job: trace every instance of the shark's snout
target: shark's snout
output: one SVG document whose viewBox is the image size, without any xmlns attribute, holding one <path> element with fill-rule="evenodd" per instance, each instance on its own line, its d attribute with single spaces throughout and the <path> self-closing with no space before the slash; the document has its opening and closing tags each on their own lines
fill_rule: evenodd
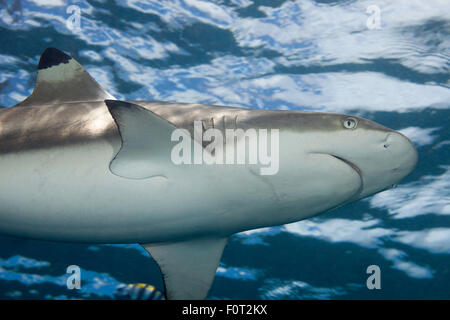
<svg viewBox="0 0 450 320">
<path fill-rule="evenodd" d="M 398 132 L 392 131 L 394 132 L 389 133 L 383 146 L 389 153 L 392 149 L 394 156 L 392 159 L 392 172 L 402 176 L 402 178 L 406 176 L 413 171 L 417 163 L 418 159 L 418 154 L 416 149 L 410 139 Z"/>
<path fill-rule="evenodd" d="M 391 187 L 399 182 L 414 170 L 418 160 L 418 154 L 416 149 L 410 140 L 406 136 L 396 131 L 390 130 L 380 134 L 375 132 L 372 141 L 372 148 L 367 147 L 370 152 L 360 154 L 356 163 L 363 173 L 364 190 L 360 193 L 360 198 L 363 198 Z"/>
</svg>

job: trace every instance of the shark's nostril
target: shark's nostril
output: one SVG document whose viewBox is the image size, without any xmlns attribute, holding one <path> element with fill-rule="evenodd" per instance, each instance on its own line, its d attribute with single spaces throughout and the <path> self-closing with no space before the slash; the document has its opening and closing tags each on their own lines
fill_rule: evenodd
<svg viewBox="0 0 450 320">
<path fill-rule="evenodd" d="M 390 147 L 389 139 L 391 135 L 391 133 L 388 133 L 384 141 L 383 146 L 386 149 Z"/>
</svg>

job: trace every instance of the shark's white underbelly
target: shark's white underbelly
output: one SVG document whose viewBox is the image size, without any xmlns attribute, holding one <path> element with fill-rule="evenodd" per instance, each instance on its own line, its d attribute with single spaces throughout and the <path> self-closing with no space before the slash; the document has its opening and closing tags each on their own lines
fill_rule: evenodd
<svg viewBox="0 0 450 320">
<path fill-rule="evenodd" d="M 113 243 L 138 242 L 143 243 L 158 242 L 191 237 L 195 235 L 228 235 L 241 231 L 269 225 L 285 223 L 299 220 L 299 210 L 305 218 L 339 204 L 353 194 L 359 186 L 359 175 L 341 162 L 324 155 L 311 155 L 300 160 L 303 166 L 297 172 L 287 171 L 292 167 L 280 162 L 280 172 L 275 176 L 262 176 L 241 166 L 171 166 L 170 175 L 138 180 L 119 177 L 111 173 L 109 164 L 114 155 L 113 147 L 105 140 L 100 139 L 92 142 L 61 147 L 0 155 L 0 200 L 2 204 L 0 215 L 0 233 L 50 240 Z M 325 165 L 332 175 L 335 171 L 338 176 L 324 181 L 314 179 Z M 335 197 L 321 198 L 325 188 L 335 189 Z M 284 188 L 292 185 L 296 186 L 294 190 Z M 302 193 L 302 187 L 309 191 Z"/>
<path fill-rule="evenodd" d="M 0 216 L 0 232 L 35 238 L 74 241 L 101 242 L 150 242 L 181 237 L 213 230 L 218 233 L 229 232 L 225 219 L 217 220 L 222 216 L 229 214 L 229 210 L 235 210 L 241 201 L 231 201 L 232 195 L 225 193 L 223 176 L 211 174 L 206 179 L 203 173 L 183 174 L 183 168 L 174 171 L 172 176 L 164 177 L 156 177 L 140 180 L 123 178 L 110 173 L 109 164 L 114 155 L 113 150 L 108 142 L 100 140 L 96 142 L 48 149 L 0 155 L 0 201 L 2 205 Z M 267 187 L 262 186 L 261 193 Z"/>
<path fill-rule="evenodd" d="M 205 215 L 197 208 L 210 208 L 214 200 L 201 195 L 202 187 L 194 184 L 187 190 L 188 183 L 177 184 L 173 178 L 157 177 L 141 180 L 127 179 L 119 177 L 111 173 L 108 167 L 114 152 L 108 142 L 99 142 L 95 143 L 1 155 L 0 160 L 0 200 L 2 204 L 0 224 L 0 230 L 7 233 L 46 239 L 103 242 L 137 242 L 136 240 L 156 240 L 162 237 L 170 237 L 172 232 L 179 234 L 180 229 L 188 232 L 196 232 L 200 230 L 189 230 L 189 220 L 207 219 L 211 215 Z M 205 224 L 198 221 L 197 225 Z"/>
</svg>

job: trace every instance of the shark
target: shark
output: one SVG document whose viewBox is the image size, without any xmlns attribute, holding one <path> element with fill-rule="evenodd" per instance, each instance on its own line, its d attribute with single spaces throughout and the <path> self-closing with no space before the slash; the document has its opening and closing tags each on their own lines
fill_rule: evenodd
<svg viewBox="0 0 450 320">
<path fill-rule="evenodd" d="M 47 48 L 40 57 L 36 85 L 30 96 L 13 107 L 0 109 L 0 233 L 11 236 L 51 241 L 97 243 L 139 243 L 158 264 L 162 274 L 166 298 L 171 299 L 203 299 L 207 297 L 228 238 L 242 231 L 290 223 L 309 218 L 385 190 L 398 183 L 415 168 L 418 158 L 417 152 L 411 141 L 400 133 L 362 117 L 333 113 L 253 109 L 186 103 L 174 103 L 154 101 L 120 101 L 104 90 L 73 57 L 55 48 Z M 277 130 L 278 169 L 273 175 L 259 174 L 260 163 L 228 164 L 179 164 L 172 161 L 174 146 L 173 131 L 183 130 L 187 144 L 211 154 L 215 153 L 196 137 L 196 122 L 203 133 L 208 127 L 222 133 L 228 130 Z M 227 140 L 222 144 L 245 149 L 247 158 L 255 150 L 248 147 L 248 136 L 235 136 L 232 144 Z"/>
</svg>

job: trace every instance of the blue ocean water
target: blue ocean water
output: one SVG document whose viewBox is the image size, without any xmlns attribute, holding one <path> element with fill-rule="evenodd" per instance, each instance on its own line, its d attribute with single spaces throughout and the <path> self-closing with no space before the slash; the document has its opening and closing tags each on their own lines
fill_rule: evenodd
<svg viewBox="0 0 450 320">
<path fill-rule="evenodd" d="M 373 1 L 194 0 L 150 1 L 137 0 L 95 1 L 45 0 L 0 0 L 0 106 L 9 107 L 29 96 L 34 86 L 38 59 L 44 48 L 52 46 L 65 51 L 77 59 L 95 79 L 119 100 L 156 100 L 216 104 L 250 108 L 338 112 L 360 115 L 402 132 L 411 138 L 419 152 L 419 162 L 416 170 L 397 187 L 315 218 L 289 225 L 250 231 L 232 236 L 225 250 L 208 299 L 450 299 L 450 89 L 450 3 L 446 1 L 377 0 Z M 111 299 L 118 284 L 144 282 L 162 290 L 163 286 L 158 266 L 139 245 L 110 245 L 55 243 L 0 236 L 0 299 Z M 82 280 L 81 290 L 67 290 L 68 265 L 81 266 Z M 366 268 L 377 264 L 381 271 L 381 290 L 368 290 Z"/>
</svg>

